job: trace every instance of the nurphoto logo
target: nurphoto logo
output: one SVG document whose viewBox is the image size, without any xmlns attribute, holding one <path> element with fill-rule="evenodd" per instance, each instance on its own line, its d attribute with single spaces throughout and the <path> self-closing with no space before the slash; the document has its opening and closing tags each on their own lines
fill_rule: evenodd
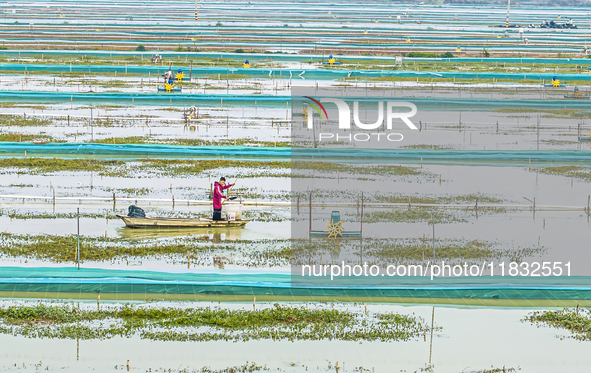
<svg viewBox="0 0 591 373">
<path fill-rule="evenodd" d="M 329 120 L 328 115 L 323 103 L 332 103 L 336 105 L 338 112 L 338 117 L 339 129 L 351 129 L 351 110 L 349 105 L 343 100 L 335 98 L 321 98 L 320 101 L 308 96 L 304 97 L 311 101 L 307 103 L 318 112 L 321 119 Z M 418 128 L 413 124 L 409 118 L 417 114 L 417 106 L 409 102 L 386 101 L 386 123 L 387 129 L 392 129 L 392 124 L 395 119 L 399 119 L 403 122 L 412 130 L 418 130 Z M 359 129 L 366 130 L 373 130 L 378 128 L 383 125 L 384 119 L 384 101 L 378 101 L 377 116 L 377 120 L 373 123 L 362 123 L 359 117 L 359 101 L 353 101 L 353 119 L 354 123 Z M 307 127 L 312 130 L 314 120 L 313 111 L 309 111 L 307 118 Z M 395 112 L 391 110 L 396 107 L 405 107 L 411 110 L 408 112 Z"/>
</svg>

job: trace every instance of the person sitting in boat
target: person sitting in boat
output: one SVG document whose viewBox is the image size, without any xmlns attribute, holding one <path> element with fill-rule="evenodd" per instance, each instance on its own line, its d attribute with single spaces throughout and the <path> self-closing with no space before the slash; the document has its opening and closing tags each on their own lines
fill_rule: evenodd
<svg viewBox="0 0 591 373">
<path fill-rule="evenodd" d="M 235 185 L 235 183 L 226 185 L 226 181 L 225 177 L 221 177 L 219 182 L 215 182 L 214 187 L 212 199 L 213 205 L 213 220 L 217 221 L 222 220 L 221 215 L 222 204 L 222 200 L 227 197 L 223 194 L 223 190 L 227 189 Z"/>
</svg>

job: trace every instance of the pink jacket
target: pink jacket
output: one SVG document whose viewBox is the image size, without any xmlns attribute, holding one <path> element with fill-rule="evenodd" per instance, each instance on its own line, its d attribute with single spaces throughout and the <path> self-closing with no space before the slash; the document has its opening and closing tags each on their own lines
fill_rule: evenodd
<svg viewBox="0 0 591 373">
<path fill-rule="evenodd" d="M 222 199 L 226 197 L 222 194 L 222 191 L 231 187 L 231 185 L 229 184 L 222 186 L 219 182 L 215 182 L 214 186 L 213 195 L 213 208 L 217 210 L 222 208 Z"/>
</svg>

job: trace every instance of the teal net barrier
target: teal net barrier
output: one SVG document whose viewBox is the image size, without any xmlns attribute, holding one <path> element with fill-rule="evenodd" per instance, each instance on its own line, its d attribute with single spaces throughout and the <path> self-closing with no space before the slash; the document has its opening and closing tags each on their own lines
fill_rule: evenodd
<svg viewBox="0 0 591 373">
<path fill-rule="evenodd" d="M 402 278 L 397 285 L 380 287 L 374 285 L 342 286 L 295 286 L 290 284 L 290 273 L 238 272 L 227 271 L 187 272 L 173 273 L 150 271 L 97 269 L 4 267 L 0 273 L 0 295 L 15 297 L 36 297 L 42 294 L 47 297 L 57 297 L 72 298 L 100 294 L 106 299 L 110 294 L 120 299 L 131 298 L 132 294 L 147 298 L 157 296 L 161 297 L 183 295 L 236 296 L 265 296 L 278 299 L 325 298 L 413 298 L 524 300 L 587 300 L 591 294 L 591 288 L 588 277 L 564 277 L 539 279 L 525 278 L 513 279 L 514 285 L 504 286 L 492 285 L 493 280 L 485 277 L 475 278 L 443 278 L 432 281 L 428 278 Z"/>
<path fill-rule="evenodd" d="M 428 72 L 396 70 L 358 70 L 336 69 L 289 69 L 206 67 L 191 67 L 183 63 L 173 65 L 175 70 L 179 68 L 185 71 L 185 77 L 219 79 L 226 79 L 227 75 L 233 80 L 237 74 L 241 78 L 256 78 L 336 80 L 347 78 L 369 78 L 373 79 L 386 78 L 406 78 L 461 79 L 532 80 L 551 82 L 553 77 L 558 77 L 562 82 L 575 81 L 591 81 L 591 74 L 528 73 L 472 72 Z M 135 74 L 143 76 L 152 76 L 156 80 L 162 75 L 169 70 L 169 66 L 135 66 L 131 65 L 125 66 L 103 65 L 51 65 L 29 64 L 0 64 L 0 71 L 11 72 L 38 72 L 50 74 L 54 73 L 73 72 L 93 74 L 118 73 Z M 452 60 L 452 62 L 459 59 L 440 59 L 444 61 Z M 591 60 L 586 60 L 585 64 L 591 64 Z"/>
<path fill-rule="evenodd" d="M 79 56 L 114 57 L 142 57 L 147 60 L 156 53 L 167 58 L 219 58 L 243 61 L 247 59 L 254 63 L 258 61 L 306 61 L 319 62 L 327 60 L 327 56 L 315 54 L 295 54 L 279 53 L 275 54 L 253 53 L 209 52 L 152 51 L 148 52 L 126 51 L 84 50 L 67 50 L 63 49 L 49 50 L 40 50 L 22 49 L 20 50 L 0 50 L 0 56 L 8 56 L 12 57 L 21 56 Z M 449 62 L 456 63 L 468 62 L 473 63 L 497 63 L 520 64 L 560 64 L 591 65 L 591 59 L 581 58 L 544 58 L 522 57 L 505 57 L 483 58 L 476 57 L 432 58 L 416 58 L 404 57 L 403 61 Z M 396 57 L 390 56 L 338 56 L 338 61 L 395 61 Z M 93 69 L 99 66 L 92 66 Z M 160 66 L 160 70 L 165 67 Z"/>
<path fill-rule="evenodd" d="M 286 109 L 292 108 L 292 96 L 272 95 L 252 95 L 248 96 L 216 94 L 190 94 L 173 92 L 149 93 L 126 93 L 114 92 L 92 93 L 65 92 L 27 91 L 0 91 L 0 102 L 26 101 L 31 102 L 62 104 L 83 104 L 110 103 L 123 106 L 142 105 L 150 106 L 191 105 L 213 107 L 241 107 L 245 106 L 270 107 Z M 420 110 L 457 111 L 494 110 L 502 108 L 539 109 L 572 109 L 591 110 L 591 100 L 566 99 L 562 100 L 537 100 L 517 99 L 511 100 L 499 99 L 460 98 L 414 97 L 412 99 L 404 98 L 388 98 L 393 101 L 409 101 L 415 104 Z M 359 101 L 360 107 L 364 108 L 375 104 L 365 97 L 351 97 L 347 100 Z"/>
<path fill-rule="evenodd" d="M 591 164 L 591 152 L 584 150 L 558 150 L 548 151 L 526 150 L 484 150 L 480 151 L 464 150 L 384 149 L 340 148 L 336 149 L 272 147 L 228 146 L 190 146 L 155 144 L 123 144 L 119 145 L 103 144 L 56 143 L 40 144 L 17 142 L 0 142 L 0 157 L 21 156 L 26 151 L 28 156 L 55 157 L 53 156 L 70 157 L 139 158 L 150 157 L 172 158 L 187 157 L 195 159 L 238 159 L 247 160 L 251 159 L 290 160 L 294 156 L 301 160 L 361 162 L 373 161 L 418 163 L 422 161 L 437 164 L 478 164 L 483 163 L 510 166 L 532 163 L 541 164 Z"/>
</svg>

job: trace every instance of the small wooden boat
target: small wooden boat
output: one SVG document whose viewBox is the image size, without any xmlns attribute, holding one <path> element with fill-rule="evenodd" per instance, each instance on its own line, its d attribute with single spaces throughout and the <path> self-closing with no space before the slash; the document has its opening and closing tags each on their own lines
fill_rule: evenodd
<svg viewBox="0 0 591 373">
<path fill-rule="evenodd" d="M 211 219 L 195 218 L 150 218 L 148 217 L 144 218 L 132 217 L 125 215 L 115 215 L 120 218 L 121 218 L 127 227 L 134 228 L 212 228 L 243 227 L 251 220 L 225 220 L 215 221 Z"/>
</svg>

